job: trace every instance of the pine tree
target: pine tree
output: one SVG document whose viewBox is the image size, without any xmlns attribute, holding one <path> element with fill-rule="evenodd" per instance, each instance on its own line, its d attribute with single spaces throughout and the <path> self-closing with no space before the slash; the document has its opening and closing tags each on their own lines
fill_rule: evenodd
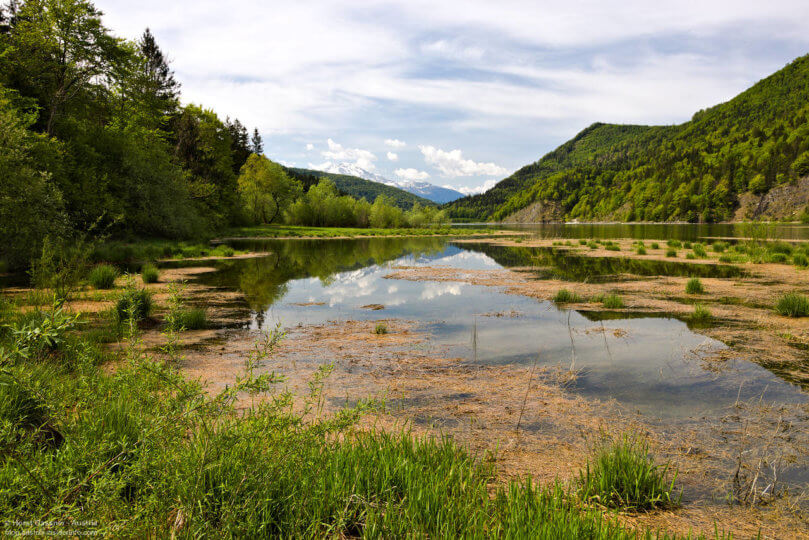
<svg viewBox="0 0 809 540">
<path fill-rule="evenodd" d="M 257 128 L 255 128 L 252 136 L 251 143 L 252 148 L 251 149 L 254 154 L 261 155 L 264 153 L 263 141 L 259 132 Z"/>
<path fill-rule="evenodd" d="M 145 91 L 149 94 L 160 113 L 164 115 L 170 115 L 176 112 L 179 104 L 179 96 L 180 84 L 175 80 L 173 72 L 170 68 L 167 60 L 163 54 L 149 28 L 147 28 L 139 41 L 140 51 L 144 61 L 143 69 L 145 76 Z"/>
<path fill-rule="evenodd" d="M 250 140 L 247 129 L 237 118 L 232 121 L 227 117 L 225 124 L 231 137 L 231 145 L 234 171 L 237 175 L 247 159 L 252 152 Z"/>
</svg>

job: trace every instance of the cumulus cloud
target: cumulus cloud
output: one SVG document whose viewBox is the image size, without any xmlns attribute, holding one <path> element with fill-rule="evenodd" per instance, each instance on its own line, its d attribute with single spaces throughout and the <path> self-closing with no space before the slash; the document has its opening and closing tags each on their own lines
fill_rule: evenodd
<svg viewBox="0 0 809 540">
<path fill-rule="evenodd" d="M 306 150 L 308 151 L 312 151 L 314 149 L 314 145 L 311 143 L 307 143 L 306 146 Z"/>
<path fill-rule="evenodd" d="M 400 149 L 405 147 L 406 143 L 403 141 L 396 139 L 386 139 L 384 142 L 386 146 L 396 149 Z"/>
<path fill-rule="evenodd" d="M 421 171 L 414 168 L 399 168 L 394 171 L 394 174 L 398 177 L 405 180 L 427 180 L 430 176 L 427 172 Z"/>
<path fill-rule="evenodd" d="M 327 141 L 328 149 L 320 153 L 325 157 L 330 160 L 338 162 L 350 162 L 367 171 L 372 171 L 376 168 L 374 162 L 377 158 L 373 153 L 367 150 L 356 148 L 346 148 L 329 138 Z"/>
<path fill-rule="evenodd" d="M 448 177 L 471 176 L 505 176 L 508 171 L 504 168 L 497 165 L 491 162 L 486 163 L 465 159 L 459 149 L 447 151 L 431 146 L 426 146 L 420 145 L 419 148 L 423 155 L 426 162 L 441 171 L 443 175 Z"/>
<path fill-rule="evenodd" d="M 399 158 L 397 153 L 392 152 L 388 151 L 386 155 L 388 159 L 389 160 L 394 162 L 398 161 Z"/>
</svg>

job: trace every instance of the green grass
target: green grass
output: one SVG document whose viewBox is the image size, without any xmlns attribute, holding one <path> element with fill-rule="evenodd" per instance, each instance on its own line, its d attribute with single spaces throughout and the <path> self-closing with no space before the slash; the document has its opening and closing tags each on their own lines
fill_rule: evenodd
<svg viewBox="0 0 809 540">
<path fill-rule="evenodd" d="M 172 312 L 170 317 L 167 315 L 167 326 L 173 330 L 177 331 L 184 330 L 198 330 L 208 328 L 208 322 L 206 309 L 200 308 L 181 308 Z"/>
<path fill-rule="evenodd" d="M 667 246 L 672 248 L 676 248 L 678 249 L 682 247 L 682 243 L 678 240 L 671 239 L 673 240 L 667 240 Z"/>
<path fill-rule="evenodd" d="M 159 280 L 159 271 L 153 264 L 147 264 L 142 267 L 141 272 L 141 277 L 144 284 L 157 283 Z"/>
<path fill-rule="evenodd" d="M 319 227 L 284 225 L 265 225 L 259 226 L 234 228 L 227 231 L 223 236 L 230 237 L 242 237 L 271 238 L 280 237 L 305 238 L 369 237 L 406 236 L 458 236 L 484 234 L 489 235 L 493 232 L 489 229 L 480 229 L 468 227 L 456 228 L 445 226 L 433 228 L 393 228 L 389 229 L 381 228 Z"/>
<path fill-rule="evenodd" d="M 675 249 L 668 249 L 666 253 L 666 256 L 676 258 L 677 256 L 677 250 Z"/>
<path fill-rule="evenodd" d="M 556 293 L 553 298 L 553 302 L 558 304 L 571 303 L 577 303 L 582 301 L 580 296 L 575 293 L 563 288 Z"/>
<path fill-rule="evenodd" d="M 696 277 L 692 277 L 694 278 L 690 278 L 686 284 L 685 290 L 687 294 L 704 294 L 704 287 L 700 279 Z"/>
<path fill-rule="evenodd" d="M 656 464 L 650 454 L 648 443 L 633 436 L 626 435 L 616 441 L 605 441 L 600 444 L 595 453 L 579 476 L 578 487 L 578 494 L 584 501 L 612 508 L 637 511 L 671 507 L 679 505 L 680 497 L 675 492 L 676 474 L 669 475 L 669 464 Z"/>
<path fill-rule="evenodd" d="M 621 309 L 625 307 L 625 304 L 622 298 L 618 295 L 614 293 L 609 294 L 604 296 L 601 300 L 604 307 L 608 309 Z"/>
<path fill-rule="evenodd" d="M 636 253 L 639 255 L 646 255 L 647 253 L 647 251 L 645 247 L 643 246 L 638 246 L 636 250 Z"/>
<path fill-rule="evenodd" d="M 805 254 L 801 253 L 797 253 L 793 255 L 792 259 L 793 265 L 803 268 L 809 267 L 809 258 Z"/>
<path fill-rule="evenodd" d="M 121 295 L 116 302 L 115 308 L 117 319 L 122 322 L 132 319 L 138 321 L 147 318 L 151 312 L 153 303 L 151 293 L 145 289 L 141 289 L 130 285 L 126 289 Z"/>
<path fill-rule="evenodd" d="M 775 307 L 776 311 L 783 316 L 794 317 L 805 317 L 809 316 L 809 298 L 804 295 L 796 293 L 788 293 L 781 296 L 778 300 Z"/>
<path fill-rule="evenodd" d="M 660 246 L 658 242 L 653 242 L 650 244 L 650 248 L 656 250 L 657 250 L 661 247 Z"/>
<path fill-rule="evenodd" d="M 696 243 L 692 245 L 692 250 L 695 256 L 699 258 L 705 258 L 708 256 L 705 248 L 702 244 L 698 243 Z"/>
<path fill-rule="evenodd" d="M 114 266 L 107 264 L 99 264 L 92 269 L 88 277 L 88 280 L 93 287 L 97 289 L 112 289 L 118 276 L 118 271 Z"/>
<path fill-rule="evenodd" d="M 691 320 L 695 322 L 699 322 L 704 323 L 712 320 L 713 316 L 709 309 L 701 304 L 697 304 L 694 306 L 694 310 L 691 316 Z"/>
<path fill-rule="evenodd" d="M 729 245 L 727 242 L 719 241 L 712 243 L 712 250 L 716 253 L 723 253 L 728 249 Z"/>
<path fill-rule="evenodd" d="M 388 329 L 386 324 L 382 323 L 377 323 L 374 329 L 374 334 L 381 335 L 387 334 L 388 333 Z"/>
</svg>

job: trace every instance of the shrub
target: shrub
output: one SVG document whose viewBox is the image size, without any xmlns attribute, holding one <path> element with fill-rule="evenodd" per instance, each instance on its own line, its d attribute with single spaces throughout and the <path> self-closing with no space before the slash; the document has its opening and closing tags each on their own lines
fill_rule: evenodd
<svg viewBox="0 0 809 540">
<path fill-rule="evenodd" d="M 788 293 L 781 296 L 778 300 L 775 308 L 778 313 L 784 316 L 795 317 L 804 317 L 809 316 L 809 298 L 803 295 L 796 293 Z"/>
<path fill-rule="evenodd" d="M 145 289 L 140 289 L 130 284 L 116 302 L 116 314 L 118 321 L 126 321 L 132 319 L 136 321 L 144 319 L 151 313 L 152 307 L 152 297 L 149 291 Z"/>
<path fill-rule="evenodd" d="M 669 480 L 668 475 L 669 464 L 660 465 L 656 464 L 650 454 L 648 443 L 639 439 L 635 436 L 624 435 L 619 441 L 603 441 L 585 468 L 579 475 L 578 484 L 578 495 L 586 502 L 595 502 L 608 507 L 630 510 L 649 510 L 679 505 L 680 497 L 675 497 L 674 488 L 676 474 Z"/>
<path fill-rule="evenodd" d="M 669 257 L 677 257 L 677 250 L 675 249 L 668 249 L 666 253 L 666 256 Z"/>
<path fill-rule="evenodd" d="M 694 311 L 691 316 L 691 319 L 696 322 L 704 322 L 708 321 L 712 319 L 712 315 L 710 311 L 705 307 L 701 303 L 694 306 Z"/>
<path fill-rule="evenodd" d="M 647 252 L 644 246 L 639 246 L 636 251 L 637 254 L 640 255 L 646 255 L 647 253 Z"/>
<path fill-rule="evenodd" d="M 686 259 L 691 260 L 696 260 L 697 258 L 695 254 L 690 252 L 686 254 Z"/>
<path fill-rule="evenodd" d="M 202 308 L 182 308 L 174 311 L 167 316 L 167 323 L 170 329 L 177 331 L 184 330 L 199 330 L 207 327 L 208 323 L 206 310 Z"/>
<path fill-rule="evenodd" d="M 377 323 L 374 329 L 374 333 L 378 335 L 383 335 L 388 333 L 388 329 L 386 325 L 383 323 Z"/>
<path fill-rule="evenodd" d="M 698 244 L 693 244 L 692 248 L 693 252 L 696 256 L 700 258 L 704 258 L 707 257 L 707 252 L 705 248 L 702 244 L 696 243 Z"/>
<path fill-rule="evenodd" d="M 586 243 L 588 243 L 586 239 L 581 239 L 577 242 L 579 242 L 579 244 L 583 246 L 588 244 Z"/>
<path fill-rule="evenodd" d="M 602 302 L 603 306 L 608 309 L 621 309 L 625 307 L 625 303 L 620 296 L 614 293 L 612 293 L 603 297 Z"/>
<path fill-rule="evenodd" d="M 791 243 L 781 241 L 777 241 L 767 245 L 767 249 L 771 252 L 775 253 L 779 253 L 787 255 L 791 255 L 794 249 Z"/>
<path fill-rule="evenodd" d="M 796 253 L 792 259 L 794 265 L 801 267 L 805 267 L 809 266 L 809 260 L 805 254 L 801 253 Z"/>
<path fill-rule="evenodd" d="M 658 242 L 652 242 L 650 245 L 651 249 L 652 249 L 656 250 L 660 248 L 660 246 Z"/>
<path fill-rule="evenodd" d="M 590 248 L 588 249 L 594 250 L 598 249 L 598 244 L 595 242 L 591 241 L 586 245 Z"/>
<path fill-rule="evenodd" d="M 113 288 L 116 279 L 118 275 L 118 271 L 114 266 L 107 264 L 100 264 L 93 268 L 90 273 L 88 279 L 92 286 L 97 289 L 109 289 Z"/>
<path fill-rule="evenodd" d="M 61 349 L 66 341 L 67 333 L 75 327 L 79 317 L 78 313 L 73 315 L 65 313 L 62 307 L 58 305 L 50 312 L 37 311 L 27 314 L 26 319 L 11 326 L 11 331 L 14 338 L 14 348 L 13 353 L 19 357 L 28 358 L 34 357 L 42 353 L 52 352 Z"/>
<path fill-rule="evenodd" d="M 694 277 L 689 279 L 686 285 L 685 289 L 687 294 L 704 294 L 704 288 L 702 283 L 698 277 Z"/>
<path fill-rule="evenodd" d="M 678 248 L 682 247 L 681 241 L 672 239 L 667 241 L 667 246 L 673 248 Z"/>
<path fill-rule="evenodd" d="M 688 241 L 687 241 L 683 243 L 683 247 L 686 249 L 691 249 L 692 247 L 692 243 Z"/>
<path fill-rule="evenodd" d="M 147 284 L 152 283 L 156 283 L 159 279 L 159 271 L 153 264 L 147 264 L 142 267 L 141 272 L 141 276 L 143 283 Z"/>
<path fill-rule="evenodd" d="M 770 253 L 767 260 L 772 263 L 787 263 L 789 259 L 787 255 L 783 253 L 776 252 L 774 253 Z"/>
<path fill-rule="evenodd" d="M 556 294 L 553 299 L 554 302 L 559 304 L 566 303 L 573 303 L 580 302 L 581 298 L 576 294 L 566 289 L 560 289 Z"/>
<path fill-rule="evenodd" d="M 712 250 L 717 253 L 721 253 L 725 252 L 729 245 L 727 242 L 725 242 L 719 241 L 712 244 Z"/>
</svg>

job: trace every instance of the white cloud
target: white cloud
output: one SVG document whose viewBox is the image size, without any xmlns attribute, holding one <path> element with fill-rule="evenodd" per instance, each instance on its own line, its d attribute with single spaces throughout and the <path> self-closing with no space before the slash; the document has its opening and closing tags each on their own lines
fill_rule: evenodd
<svg viewBox="0 0 809 540">
<path fill-rule="evenodd" d="M 314 145 L 311 143 L 307 143 L 306 146 L 306 150 L 308 151 L 312 151 L 314 149 Z"/>
<path fill-rule="evenodd" d="M 388 160 L 395 162 L 399 160 L 398 154 L 388 151 L 386 154 Z"/>
<path fill-rule="evenodd" d="M 376 168 L 374 162 L 377 158 L 373 153 L 367 150 L 356 148 L 346 148 L 329 138 L 327 142 L 329 149 L 320 153 L 328 159 L 340 162 L 352 162 L 357 166 L 367 171 L 372 171 Z"/>
<path fill-rule="evenodd" d="M 394 171 L 394 174 L 398 177 L 402 179 L 409 180 L 426 180 L 431 176 L 426 172 L 422 171 L 412 168 L 399 168 Z"/>
<path fill-rule="evenodd" d="M 450 177 L 469 176 L 505 176 L 508 171 L 504 168 L 497 165 L 491 162 L 485 163 L 464 159 L 462 153 L 459 149 L 447 151 L 430 146 L 424 146 L 420 145 L 419 148 L 423 155 L 426 162 L 440 170 L 444 176 Z"/>
<path fill-rule="evenodd" d="M 470 186 L 462 186 L 462 187 L 447 185 L 442 186 L 449 189 L 455 190 L 465 195 L 473 195 L 483 193 L 495 186 L 498 180 L 492 179 L 484 182 L 482 185 L 469 187 Z"/>
<path fill-rule="evenodd" d="M 386 146 L 396 149 L 400 149 L 405 147 L 406 143 L 403 141 L 396 139 L 386 139 L 384 142 Z"/>
</svg>

